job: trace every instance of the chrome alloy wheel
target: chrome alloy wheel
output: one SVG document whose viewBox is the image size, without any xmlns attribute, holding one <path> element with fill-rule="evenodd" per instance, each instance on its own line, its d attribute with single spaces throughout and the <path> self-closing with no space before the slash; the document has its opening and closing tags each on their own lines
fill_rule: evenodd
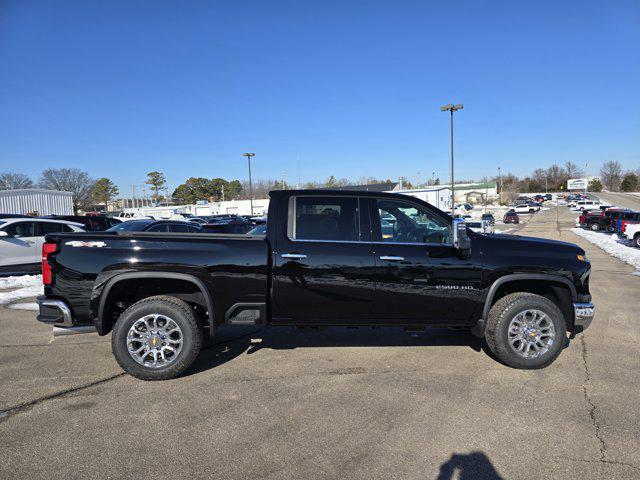
<svg viewBox="0 0 640 480">
<path fill-rule="evenodd" d="M 508 338 L 509 344 L 513 351 L 521 357 L 529 359 L 539 357 L 548 351 L 554 343 L 556 336 L 555 328 L 549 316 L 540 310 L 528 309 L 517 314 L 510 322 L 508 332 Z"/>
<path fill-rule="evenodd" d="M 143 317 L 135 321 L 129 330 L 127 336 L 127 348 L 130 355 L 137 363 L 150 368 L 159 368 L 167 366 L 175 360 L 180 352 L 184 341 L 183 334 L 177 323 L 166 315 L 152 314 Z"/>
</svg>

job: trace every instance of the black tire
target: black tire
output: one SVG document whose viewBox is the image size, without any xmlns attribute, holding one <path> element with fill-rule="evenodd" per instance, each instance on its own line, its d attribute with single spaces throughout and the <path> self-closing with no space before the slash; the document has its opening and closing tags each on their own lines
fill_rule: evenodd
<svg viewBox="0 0 640 480">
<path fill-rule="evenodd" d="M 634 237 L 633 242 L 634 246 L 638 248 L 640 248 L 640 234 L 636 234 Z"/>
<path fill-rule="evenodd" d="M 485 333 L 485 339 L 492 352 L 503 362 L 510 367 L 522 369 L 537 369 L 546 367 L 552 363 L 562 351 L 566 338 L 566 324 L 562 312 L 553 302 L 542 296 L 524 292 L 520 292 L 507 295 L 496 302 L 491 308 L 487 321 Z M 508 331 L 511 320 L 519 313 L 527 309 L 533 309 L 540 310 L 548 316 L 554 326 L 556 338 L 547 351 L 536 358 L 525 358 L 517 354 L 508 342 Z"/>
<path fill-rule="evenodd" d="M 141 380 L 165 380 L 177 377 L 190 367 L 196 358 L 201 348 L 203 337 L 202 327 L 195 318 L 193 311 L 187 303 L 177 298 L 169 296 L 154 296 L 143 299 L 132 305 L 122 314 L 115 324 L 112 334 L 112 351 L 118 363 L 127 373 Z M 127 336 L 130 329 L 135 322 L 144 316 L 157 314 L 169 317 L 179 326 L 182 333 L 182 346 L 178 354 L 168 365 L 157 368 L 148 367 L 135 361 L 129 352 L 127 346 Z"/>
<path fill-rule="evenodd" d="M 599 224 L 597 223 L 592 223 L 590 227 L 592 231 L 598 231 L 599 229 Z"/>
</svg>

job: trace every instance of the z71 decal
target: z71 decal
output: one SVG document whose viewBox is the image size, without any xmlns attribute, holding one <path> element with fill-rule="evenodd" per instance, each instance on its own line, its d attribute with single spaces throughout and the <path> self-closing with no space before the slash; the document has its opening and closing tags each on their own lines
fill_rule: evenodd
<svg viewBox="0 0 640 480">
<path fill-rule="evenodd" d="M 105 247 L 108 245 L 104 242 L 100 241 L 80 241 L 77 240 L 73 241 L 69 241 L 64 244 L 73 247 L 85 247 L 100 248 Z"/>
</svg>

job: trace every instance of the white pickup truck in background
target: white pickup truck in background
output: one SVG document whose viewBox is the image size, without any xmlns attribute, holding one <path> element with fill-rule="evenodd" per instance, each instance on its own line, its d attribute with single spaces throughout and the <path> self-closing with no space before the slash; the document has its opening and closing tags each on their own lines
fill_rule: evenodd
<svg viewBox="0 0 640 480">
<path fill-rule="evenodd" d="M 514 211 L 517 213 L 534 213 L 540 210 L 540 207 L 538 206 L 529 205 L 525 204 L 521 204 L 519 205 L 515 205 L 508 208 L 515 210 Z"/>
<path fill-rule="evenodd" d="M 624 230 L 621 234 L 626 238 L 632 240 L 635 247 L 640 248 L 640 223 L 636 224 L 629 223 L 625 225 Z"/>
</svg>

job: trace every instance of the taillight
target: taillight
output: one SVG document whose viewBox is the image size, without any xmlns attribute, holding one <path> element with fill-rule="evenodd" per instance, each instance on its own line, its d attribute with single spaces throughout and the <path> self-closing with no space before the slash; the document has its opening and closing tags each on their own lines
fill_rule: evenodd
<svg viewBox="0 0 640 480">
<path fill-rule="evenodd" d="M 51 285 L 53 277 L 51 264 L 49 262 L 49 255 L 55 252 L 57 248 L 57 244 L 48 242 L 43 244 L 42 251 L 42 280 L 44 285 Z"/>
</svg>

